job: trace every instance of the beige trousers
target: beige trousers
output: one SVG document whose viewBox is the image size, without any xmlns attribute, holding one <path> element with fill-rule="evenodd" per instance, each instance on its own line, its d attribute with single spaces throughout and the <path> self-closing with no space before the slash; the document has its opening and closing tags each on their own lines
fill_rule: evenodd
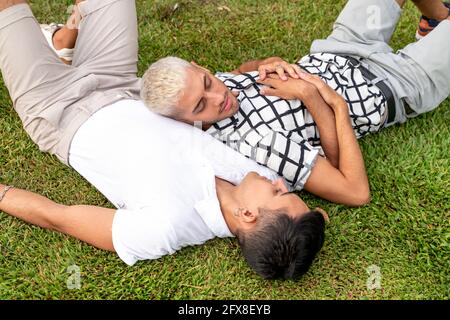
<svg viewBox="0 0 450 320">
<path fill-rule="evenodd" d="M 140 81 L 137 77 L 138 39 L 136 9 L 134 0 L 87 0 L 79 5 L 79 11 L 82 17 L 72 65 L 64 65 L 48 45 L 28 5 L 24 4 L 13 6 L 0 12 L 0 68 L 4 82 L 9 91 L 15 109 L 22 121 L 25 130 L 41 150 L 56 155 L 63 163 L 68 164 L 68 156 L 72 139 L 79 127 L 94 113 L 103 107 L 122 99 L 139 99 Z"/>
</svg>

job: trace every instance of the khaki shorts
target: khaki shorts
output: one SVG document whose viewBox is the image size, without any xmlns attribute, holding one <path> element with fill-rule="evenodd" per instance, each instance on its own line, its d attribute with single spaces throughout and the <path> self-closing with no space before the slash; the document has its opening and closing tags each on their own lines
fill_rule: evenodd
<svg viewBox="0 0 450 320">
<path fill-rule="evenodd" d="M 327 39 L 314 41 L 311 47 L 311 53 L 327 52 L 354 56 L 361 59 L 361 63 L 380 79 L 385 80 L 387 85 L 391 87 L 396 99 L 396 120 L 388 125 L 405 121 L 409 118 L 434 109 L 450 95 L 450 21 L 444 21 L 428 35 L 420 41 L 410 44 L 395 54 L 389 44 L 401 15 L 401 9 L 395 0 L 349 0 L 334 24 L 332 33 Z"/>
<path fill-rule="evenodd" d="M 78 5 L 81 18 L 72 66 L 64 65 L 48 45 L 28 5 L 22 4 L 14 6 L 0 12 L 0 67 L 5 85 L 8 89 L 15 109 L 22 121 L 25 130 L 41 150 L 55 155 L 67 165 L 71 141 L 78 128 L 94 113 L 104 106 L 125 98 L 139 99 L 140 81 L 137 77 L 138 37 L 135 0 L 88 0 Z"/>
</svg>

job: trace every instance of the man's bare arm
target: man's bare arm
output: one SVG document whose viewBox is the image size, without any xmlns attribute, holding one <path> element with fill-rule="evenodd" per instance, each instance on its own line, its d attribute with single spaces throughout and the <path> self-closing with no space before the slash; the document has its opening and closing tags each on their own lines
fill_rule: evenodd
<svg viewBox="0 0 450 320">
<path fill-rule="evenodd" d="M 265 60 L 263 59 L 259 59 L 257 60 L 253 60 L 246 62 L 241 65 L 236 69 L 232 71 L 231 72 L 231 73 L 236 74 L 240 74 L 253 71 L 257 71 L 259 66 Z"/>
<path fill-rule="evenodd" d="M 299 79 L 299 75 L 302 71 L 300 67 L 296 64 L 292 64 L 278 57 L 269 57 L 271 58 L 250 61 L 243 64 L 237 69 L 232 71 L 231 73 L 238 74 L 254 71 L 258 71 L 260 79 L 264 80 L 268 74 L 274 73 L 278 74 L 279 78 L 285 81 L 290 77 L 295 79 Z"/>
<path fill-rule="evenodd" d="M 336 124 L 337 138 L 339 149 L 339 165 L 337 169 L 332 166 L 328 161 L 322 158 L 318 159 L 314 167 L 310 176 L 305 185 L 306 190 L 331 201 L 354 206 L 364 205 L 370 201 L 370 189 L 362 153 L 352 127 L 348 111 L 348 107 L 344 99 L 340 96 L 317 76 L 306 74 L 302 78 L 312 83 L 316 86 L 324 99 L 334 111 Z"/>
<path fill-rule="evenodd" d="M 311 114 L 317 126 L 319 132 L 321 145 L 327 159 L 335 168 L 339 168 L 339 147 L 336 128 L 336 121 L 334 112 L 321 96 L 318 91 L 313 91 L 313 94 L 303 101 Z"/>
<path fill-rule="evenodd" d="M 88 243 L 98 248 L 115 252 L 112 241 L 112 226 L 115 210 L 92 206 L 66 206 L 58 204 L 44 197 L 34 193 L 14 188 L 8 191 L 0 202 L 0 210 L 5 212 L 26 222 L 48 229 L 53 230 L 70 235 L 78 239 Z M 0 194 L 5 190 L 5 186 L 0 183 Z"/>
</svg>

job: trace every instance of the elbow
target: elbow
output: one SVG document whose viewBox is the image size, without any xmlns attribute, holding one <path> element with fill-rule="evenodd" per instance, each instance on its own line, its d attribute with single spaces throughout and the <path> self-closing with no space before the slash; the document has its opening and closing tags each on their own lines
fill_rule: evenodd
<svg viewBox="0 0 450 320">
<path fill-rule="evenodd" d="M 344 204 L 348 206 L 355 207 L 360 207 L 368 204 L 371 200 L 371 195 L 370 188 L 368 183 L 354 183 L 349 185 L 343 190 L 346 190 L 346 195 Z"/>
<path fill-rule="evenodd" d="M 360 207 L 369 204 L 371 201 L 371 196 L 370 187 L 369 183 L 367 179 L 362 179 L 358 181 L 354 181 L 353 183 L 349 184 L 347 189 L 350 196 L 348 205 L 355 207 Z"/>
<path fill-rule="evenodd" d="M 370 192 L 367 192 L 359 197 L 358 200 L 357 205 L 358 207 L 366 205 L 370 203 L 371 201 L 371 196 Z"/>
<path fill-rule="evenodd" d="M 362 190 L 358 192 L 355 192 L 347 205 L 349 205 L 355 207 L 360 207 L 369 204 L 371 201 L 371 197 L 370 190 L 368 189 L 366 190 Z"/>
</svg>

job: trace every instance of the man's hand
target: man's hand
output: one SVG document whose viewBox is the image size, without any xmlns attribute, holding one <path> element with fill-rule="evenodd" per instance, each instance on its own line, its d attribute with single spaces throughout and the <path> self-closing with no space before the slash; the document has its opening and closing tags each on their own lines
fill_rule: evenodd
<svg viewBox="0 0 450 320">
<path fill-rule="evenodd" d="M 265 80 L 267 75 L 271 73 L 277 73 L 280 79 L 285 81 L 288 80 L 286 73 L 292 78 L 297 79 L 302 71 L 300 67 L 296 64 L 292 64 L 278 57 L 271 57 L 264 60 L 263 59 L 259 65 L 258 70 L 261 80 Z"/>
<path fill-rule="evenodd" d="M 258 60 L 254 60 L 244 63 L 237 69 L 230 72 L 234 74 L 240 74 L 253 71 L 258 71 L 260 74 L 260 79 L 262 80 L 266 79 L 268 73 L 278 74 L 279 78 L 283 80 L 287 80 L 288 76 L 292 78 L 299 79 L 299 73 L 303 72 L 301 68 L 296 64 L 291 64 L 278 57 L 271 57 L 266 59 Z"/>
<path fill-rule="evenodd" d="M 261 89 L 260 93 L 264 95 L 271 96 L 277 96 L 281 98 L 289 100 L 296 99 L 302 100 L 303 102 L 307 103 L 311 98 L 320 94 L 318 90 L 315 85 L 307 81 L 302 80 L 298 79 L 289 78 L 283 81 L 277 76 L 279 75 L 269 74 L 265 80 L 259 79 L 258 83 L 266 85 L 272 88 L 265 88 Z"/>
<path fill-rule="evenodd" d="M 272 88 L 266 88 L 260 91 L 262 94 L 279 96 L 285 99 L 300 99 L 308 110 L 316 123 L 320 136 L 321 145 L 326 156 L 332 165 L 337 168 L 339 164 L 339 148 L 336 133 L 336 124 L 333 110 L 330 107 L 324 100 L 316 86 L 309 82 L 299 79 L 295 79 L 289 78 L 286 82 L 276 78 L 276 75 L 269 75 L 268 79 L 259 82 L 272 86 Z"/>
<path fill-rule="evenodd" d="M 319 92 L 322 97 L 329 106 L 336 112 L 336 108 L 340 108 L 344 106 L 347 108 L 347 104 L 343 97 L 340 95 L 319 77 L 320 76 L 310 74 L 303 71 L 300 75 L 300 79 L 305 81 L 314 86 Z"/>
</svg>

